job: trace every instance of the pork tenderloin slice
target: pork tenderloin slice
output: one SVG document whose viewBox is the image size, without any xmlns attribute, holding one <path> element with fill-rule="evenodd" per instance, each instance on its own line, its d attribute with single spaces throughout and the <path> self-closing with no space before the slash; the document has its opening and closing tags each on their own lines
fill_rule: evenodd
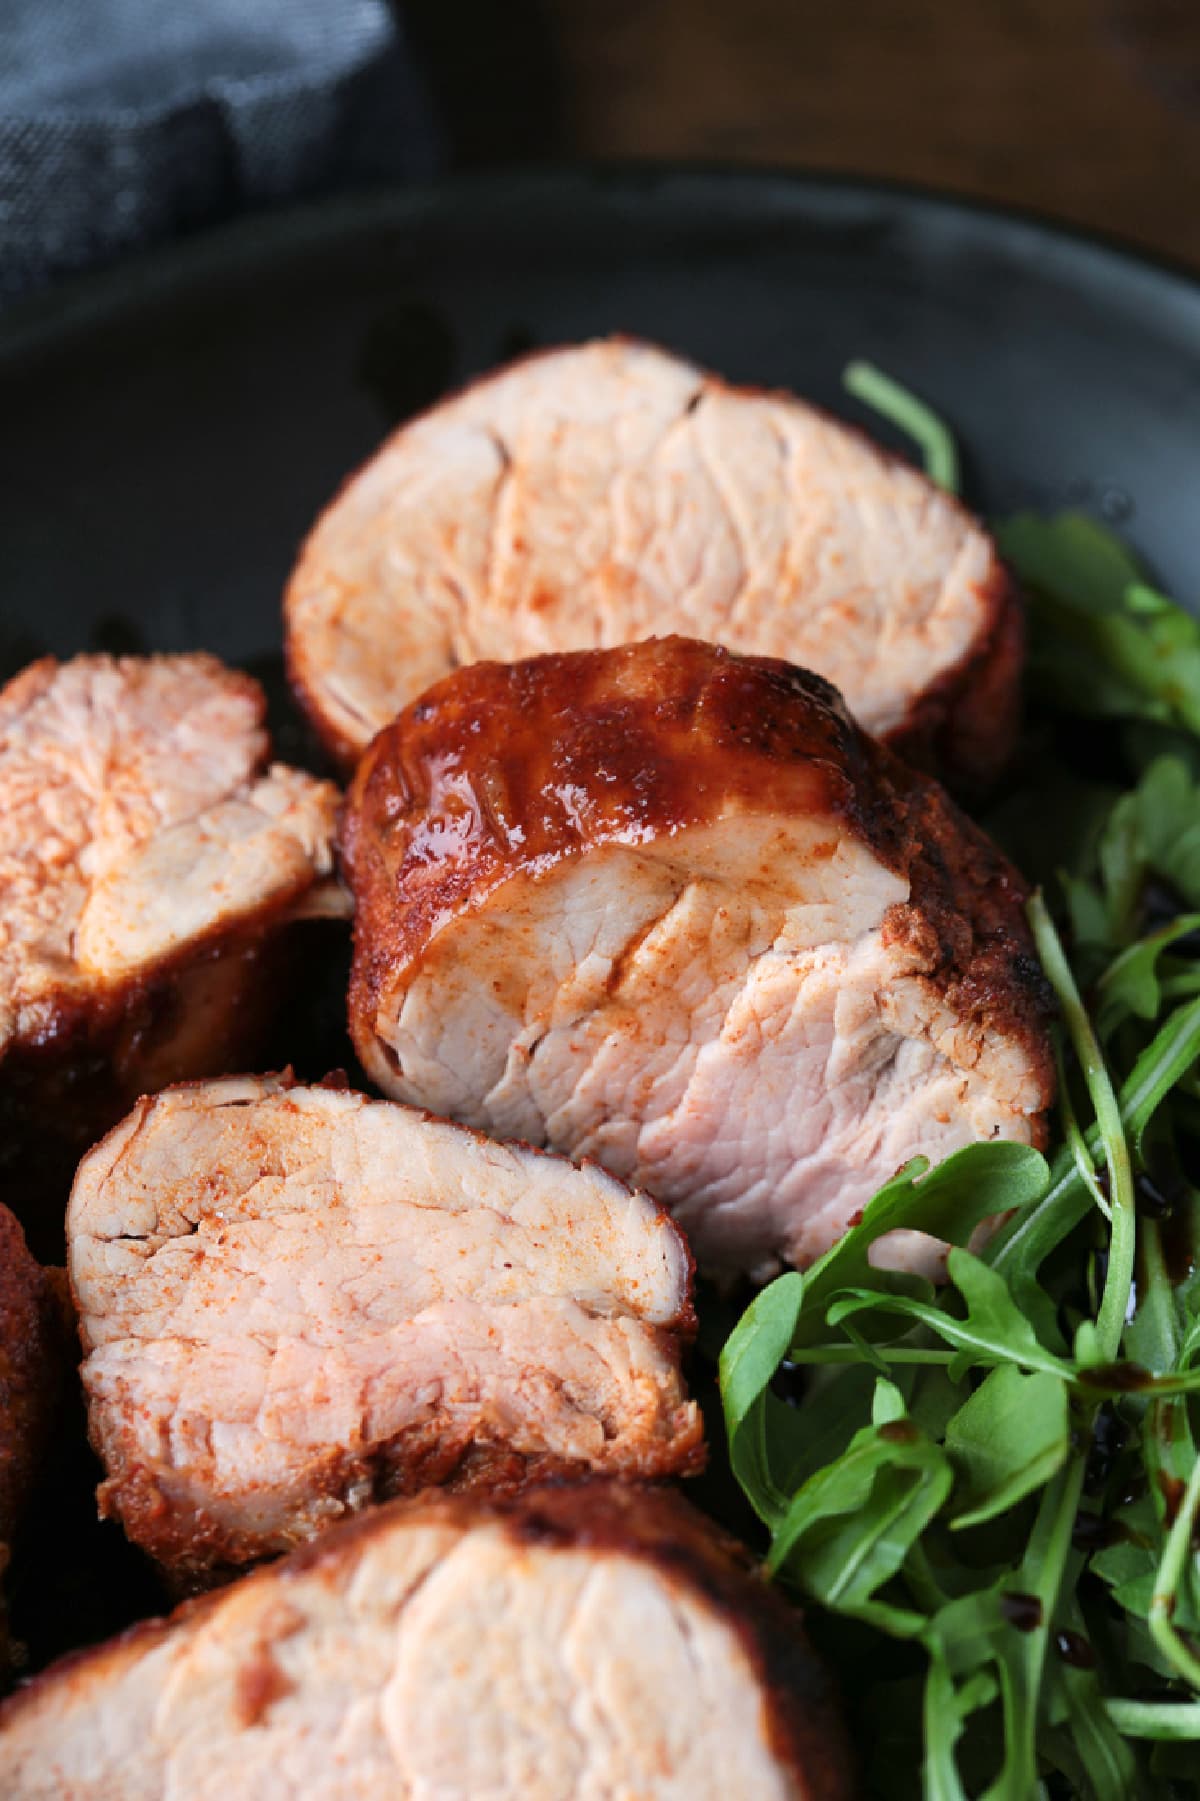
<svg viewBox="0 0 1200 1801">
<path fill-rule="evenodd" d="M 702 1421 L 680 1378 L 680 1339 L 691 1332 L 690 1259 L 680 1234 L 657 1205 L 601 1171 L 520 1147 L 496 1145 L 462 1128 L 344 1090 L 293 1085 L 285 1078 L 239 1078 L 172 1089 L 142 1103 L 80 1166 L 68 1212 L 69 1271 L 79 1313 L 91 1437 L 108 1473 L 100 1499 L 141 1546 L 188 1575 L 285 1550 L 374 1499 L 434 1484 L 507 1485 L 547 1473 L 657 1475 L 693 1470 L 702 1457 Z"/>
<path fill-rule="evenodd" d="M 634 1795 L 688 1801 L 752 1794 L 759 1801 L 833 1801 L 852 1792 L 838 1714 L 794 1612 L 745 1570 L 739 1552 L 675 1494 L 610 1482 L 535 1491 L 515 1501 L 444 1495 L 383 1507 L 266 1570 L 105 1647 L 53 1668 L 0 1711 L 0 1746 L 9 1801 L 109 1801 L 213 1801 L 227 1797 L 324 1801 L 610 1801 Z"/>
<path fill-rule="evenodd" d="M 988 534 L 950 497 L 858 433 L 789 395 L 734 388 L 675 356 L 629 340 L 606 340 L 539 354 L 494 374 L 397 431 L 329 506 L 304 548 L 284 599 L 289 665 L 297 691 L 324 740 L 347 764 L 420 691 L 462 663 L 615 645 L 672 630 L 719 642 L 736 651 L 787 657 L 833 680 L 862 726 L 967 785 L 988 781 L 1010 753 L 1017 729 L 1022 633 L 1019 602 Z"/>
<path fill-rule="evenodd" d="M 351 784 L 342 831 L 343 864 L 358 903 L 349 1023 L 362 1064 L 385 1092 L 492 1132 L 592 1158 L 658 1196 L 682 1223 L 700 1265 L 720 1274 L 808 1264 L 832 1244 L 878 1186 L 917 1153 L 936 1159 L 967 1143 L 999 1137 L 1039 1143 L 1053 1087 L 1043 985 L 1024 918 L 1021 878 L 942 793 L 856 729 L 827 683 L 782 663 L 733 655 L 693 641 L 669 638 L 636 646 L 465 668 L 435 687 L 376 739 Z M 891 1244 L 891 1253 L 935 1270 L 940 1252 L 922 1241 Z"/>
<path fill-rule="evenodd" d="M 250 1048 L 251 1031 L 269 1004 L 266 949 L 295 916 L 323 911 L 337 892 L 330 844 L 338 795 L 334 786 L 280 765 L 269 767 L 264 698 L 257 683 L 204 655 L 117 659 L 96 655 L 34 664 L 0 691 L 0 1098 L 7 1160 L 21 1140 L 80 1131 L 72 1159 L 123 1113 L 137 1093 L 166 1080 L 214 1072 Z"/>
</svg>

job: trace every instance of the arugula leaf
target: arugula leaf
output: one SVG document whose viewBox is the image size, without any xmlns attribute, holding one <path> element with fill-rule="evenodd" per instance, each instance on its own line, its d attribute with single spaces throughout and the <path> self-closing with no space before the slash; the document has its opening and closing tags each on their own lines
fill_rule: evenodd
<svg viewBox="0 0 1200 1801">
<path fill-rule="evenodd" d="M 1122 1119 L 1140 1158 L 1144 1156 L 1147 1131 L 1168 1095 L 1194 1067 L 1200 1055 L 1200 997 L 1175 1009 L 1137 1060 L 1121 1092 Z"/>
<path fill-rule="evenodd" d="M 1084 1460 L 1079 1456 L 1059 1470 L 1045 1489 L 1025 1552 L 1006 1592 L 1026 1594 L 1037 1600 L 1041 1616 L 1035 1626 L 1008 1636 L 996 1647 L 1000 1655 L 1001 1690 L 1006 1724 L 1006 1759 L 1001 1779 L 987 1792 L 990 1798 L 1010 1797 L 1014 1801 L 1035 1792 L 1037 1766 L 1037 1735 L 1042 1702 L 1041 1685 L 1050 1632 L 1064 1587 L 1070 1594 L 1082 1560 L 1071 1553 L 1071 1535 L 1085 1474 Z"/>
<path fill-rule="evenodd" d="M 991 1703 L 999 1691 L 995 1675 L 986 1668 L 976 1669 L 961 1683 L 955 1683 L 943 1648 L 944 1638 L 939 1634 L 930 1644 L 931 1660 L 925 1690 L 925 1756 L 923 1768 L 924 1790 L 927 1801 L 967 1801 L 967 1792 L 961 1780 L 955 1755 L 970 1716 Z"/>
<path fill-rule="evenodd" d="M 1075 1668 L 1056 1660 L 1047 1668 L 1047 1711 L 1052 1719 L 1061 1713 L 1069 1729 L 1069 1745 L 1077 1755 L 1081 1772 L 1097 1801 L 1127 1801 L 1143 1791 L 1135 1756 L 1106 1709 L 1102 1690 L 1094 1670 Z"/>
<path fill-rule="evenodd" d="M 1136 788 L 1114 807 L 1111 824 L 1101 841 L 1100 853 L 1103 864 L 1106 841 L 1125 831 L 1133 844 L 1140 866 L 1135 873 L 1143 881 L 1147 873 L 1154 873 L 1173 886 L 1186 903 L 1200 908 L 1200 787 L 1180 757 L 1165 755 L 1154 760 L 1143 774 Z"/>
<path fill-rule="evenodd" d="M 1025 1374 L 1011 1363 L 995 1368 L 952 1417 L 946 1428 L 945 1447 L 956 1472 L 956 1510 L 951 1523 L 956 1530 L 976 1526 L 1011 1508 L 1050 1480 L 1069 1455 L 1071 1443 L 1067 1385 L 1060 1377 L 1041 1371 Z"/>
<path fill-rule="evenodd" d="M 1152 1544 L 1158 1536 L 1157 1561 L 1143 1613 L 1158 1651 L 1166 1662 L 1186 1677 L 1197 1667 L 1185 1645 L 1183 1662 L 1178 1658 L 1178 1629 L 1197 1619 L 1200 1590 L 1196 1561 L 1159 1536 L 1175 1524 L 1175 1510 L 1187 1504 L 1192 1477 L 1199 1466 L 1187 1400 L 1181 1396 L 1152 1399 L 1147 1413 L 1143 1435 L 1143 1458 L 1154 1514 L 1154 1530 L 1146 1534 Z M 1194 1297 L 1187 1283 L 1176 1289 L 1169 1278 L 1159 1225 L 1150 1221 L 1144 1231 L 1141 1261 L 1142 1301 L 1125 1337 L 1130 1350 L 1157 1371 L 1187 1371 L 1200 1334 L 1188 1307 Z M 1200 1220 L 1200 1208 L 1194 1195 L 1189 1197 L 1183 1222 L 1193 1235 Z M 1157 1616 L 1164 1613 L 1166 1631 Z"/>
<path fill-rule="evenodd" d="M 1134 945 L 1147 883 L 1153 878 L 1175 893 L 1184 906 L 1200 910 L 1200 785 L 1182 757 L 1162 754 L 1146 766 L 1137 785 L 1112 805 L 1105 822 L 1074 872 L 1059 872 L 1070 922 L 1080 952 L 1086 960 L 1106 962 L 1113 953 L 1125 949 L 1127 958 L 1153 944 L 1163 948 L 1160 932 Z M 1118 979 L 1112 971 L 1102 970 L 1101 983 Z M 1182 925 L 1175 938 L 1190 928 Z M 1152 1006 L 1153 996 L 1142 996 Z"/>
<path fill-rule="evenodd" d="M 1031 670 L 1036 683 L 1058 711 L 1140 717 L 1200 732 L 1200 622 L 1148 585 L 1137 562 L 1113 535 L 1085 515 L 1068 511 L 1047 519 L 1026 512 L 994 525 L 1001 552 L 1020 577 L 1031 596 Z"/>
<path fill-rule="evenodd" d="M 1090 1198 L 1069 1150 L 1064 1147 L 1052 1166 L 1050 1184 L 1043 1194 L 1024 1204 L 981 1251 L 982 1258 L 1005 1279 L 1019 1309 L 1035 1322 L 1044 1341 L 1049 1341 L 1054 1327 L 1054 1313 L 1038 1280 L 1038 1272 L 1054 1250 L 1068 1237 L 1090 1210 Z M 1166 1098 L 1200 1058 L 1200 997 L 1175 1009 L 1140 1056 L 1120 1089 L 1118 1099 L 1122 1125 L 1139 1156 L 1143 1154 L 1146 1132 Z M 1085 1135 L 1088 1149 L 1093 1158 L 1100 1149 L 1100 1132 L 1095 1126 Z"/>
<path fill-rule="evenodd" d="M 926 1159 L 915 1159 L 871 1199 L 859 1222 L 809 1270 L 805 1279 L 802 1311 L 792 1343 L 796 1353 L 821 1336 L 827 1307 L 838 1290 L 866 1282 L 878 1285 L 883 1274 L 870 1261 L 871 1246 L 888 1232 L 905 1229 L 921 1231 L 952 1244 L 965 1245 L 983 1222 L 1005 1211 L 1030 1207 L 1047 1191 L 1050 1170 L 1041 1155 L 1026 1146 L 1000 1141 L 966 1146 L 931 1170 Z M 914 1278 L 882 1278 L 913 1297 L 933 1295 L 932 1285 Z"/>
<path fill-rule="evenodd" d="M 1194 1690 L 1200 1691 L 1200 1658 L 1181 1633 L 1179 1597 L 1186 1575 L 1196 1573 L 1192 1544 L 1200 1508 L 1200 1458 L 1194 1458 L 1189 1478 L 1168 1531 L 1150 1600 L 1148 1619 L 1151 1634 L 1164 1658 Z"/>
<path fill-rule="evenodd" d="M 1035 1739 L 1037 1707 L 1026 1653 L 1029 1640 L 1043 1647 L 1045 1631 L 1041 1597 L 1028 1589 L 1018 1589 L 1015 1577 L 1005 1577 L 948 1602 L 930 1621 L 921 1637 L 931 1656 L 931 1673 L 940 1671 L 939 1684 L 951 1707 L 951 1732 L 960 1737 L 962 1721 L 990 1690 L 999 1695 L 1005 1724 L 1000 1767 L 984 1792 L 991 1801 L 1024 1801 L 1038 1791 Z M 951 1783 L 959 1779 L 951 1748 L 940 1747 L 945 1792 L 956 1793 Z M 927 1716 L 927 1759 L 942 1737 L 941 1720 Z"/>
<path fill-rule="evenodd" d="M 1111 1589 L 1114 1599 L 1126 1613 L 1148 1622 L 1165 1545 L 1163 1494 L 1160 1489 L 1149 1489 L 1132 1502 L 1118 1509 L 1113 1516 L 1113 1529 L 1121 1535 L 1089 1559 L 1089 1569 Z M 1173 1617 L 1175 1624 L 1190 1635 L 1200 1631 L 1200 1582 L 1194 1569 L 1185 1571 L 1175 1591 Z M 1154 1666 L 1164 1674 L 1172 1673 L 1171 1661 L 1156 1654 Z"/>
<path fill-rule="evenodd" d="M 1098 1652 L 1088 1636 L 1088 1622 L 1076 1594 L 1062 1593 L 1057 1624 L 1064 1631 L 1055 1644 L 1060 1655 L 1049 1658 L 1046 1671 L 1046 1718 L 1052 1730 L 1042 1734 L 1038 1747 L 1059 1770 L 1072 1775 L 1075 1793 L 1091 1792 L 1098 1801 L 1139 1801 L 1147 1793 L 1140 1759 L 1108 1715 L 1105 1698 L 1107 1643 Z"/>
<path fill-rule="evenodd" d="M 893 1312 L 924 1325 L 952 1346 L 957 1354 L 947 1373 L 954 1382 L 968 1369 L 1010 1363 L 1062 1379 L 1071 1377 L 1073 1366 L 1044 1348 L 1024 1314 L 1014 1305 L 1005 1282 L 976 1257 L 956 1246 L 948 1255 L 947 1273 L 966 1301 L 966 1316 L 961 1318 L 938 1306 L 902 1294 L 888 1295 L 866 1287 L 847 1291 L 833 1301 L 827 1314 L 831 1327 L 868 1308 L 880 1313 Z M 794 1353 L 798 1360 L 804 1358 L 802 1349 Z"/>
<path fill-rule="evenodd" d="M 768 1385 L 789 1348 L 800 1312 L 804 1283 L 800 1273 L 792 1271 L 780 1276 L 757 1296 L 733 1330 L 719 1357 L 719 1382 L 733 1471 L 763 1523 L 772 1526 L 786 1509 L 788 1496 L 780 1491 L 772 1480 L 768 1428 L 773 1423 L 777 1432 L 782 1422 L 778 1411 L 791 1412 L 779 1401 L 771 1411 Z"/>
<path fill-rule="evenodd" d="M 1154 1020 L 1163 1007 L 1163 985 L 1159 970 L 1164 953 L 1183 936 L 1200 929 L 1200 913 L 1184 913 L 1168 925 L 1127 947 L 1106 969 L 1098 982 L 1096 1021 L 1097 1034 L 1103 1040 L 1108 1039 L 1123 1020 L 1131 1015 L 1144 1020 Z"/>
<path fill-rule="evenodd" d="M 802 1408 L 789 1407 L 788 1431 L 776 1432 L 768 1425 L 772 1475 L 779 1488 L 789 1499 L 810 1474 L 844 1454 L 859 1422 L 871 1416 L 871 1406 L 878 1378 L 877 1372 L 864 1361 L 833 1369 L 809 1370 Z M 774 1418 L 775 1395 L 768 1394 L 771 1418 Z"/>
<path fill-rule="evenodd" d="M 1160 1229 L 1157 1221 L 1146 1221 L 1143 1227 L 1140 1246 L 1141 1260 L 1139 1304 L 1135 1316 L 1126 1329 L 1125 1347 L 1129 1355 L 1157 1375 L 1188 1366 L 1181 1356 L 1183 1341 L 1183 1326 L 1172 1286 L 1166 1270 Z M 1194 1215 L 1194 1206 L 1189 1205 L 1188 1213 Z"/>
<path fill-rule="evenodd" d="M 924 1614 L 880 1598 L 878 1591 L 898 1574 L 910 1549 L 946 1501 L 954 1478 L 945 1452 L 906 1417 L 894 1417 L 894 1388 L 883 1411 L 890 1415 L 859 1430 L 838 1462 L 815 1472 L 799 1489 L 776 1530 L 766 1568 L 784 1571 L 809 1597 L 897 1636 L 912 1636 L 924 1627 Z"/>
<path fill-rule="evenodd" d="M 1086 614 L 1104 615 L 1119 612 L 1131 587 L 1142 583 L 1142 569 L 1118 538 L 1088 516 L 1078 512 L 1065 512 L 1049 517 L 1022 511 L 994 524 L 993 531 L 1002 554 L 1025 583 Z"/>
</svg>

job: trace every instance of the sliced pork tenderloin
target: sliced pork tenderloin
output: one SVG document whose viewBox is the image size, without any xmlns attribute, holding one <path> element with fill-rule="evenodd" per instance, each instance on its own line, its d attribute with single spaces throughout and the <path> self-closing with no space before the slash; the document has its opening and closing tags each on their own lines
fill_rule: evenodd
<svg viewBox="0 0 1200 1801">
<path fill-rule="evenodd" d="M 674 1493 L 595 1481 L 506 1501 L 465 1495 L 392 1503 L 230 1588 L 49 1671 L 0 1711 L 0 1749 L 7 1801 L 197 1801 L 210 1797 L 321 1801 L 606 1801 L 651 1795 L 661 1800 L 835 1801 L 853 1792 L 837 1710 L 792 1609 L 746 1570 L 738 1551 Z"/>
<path fill-rule="evenodd" d="M 7 1208 L 0 1204 L 0 1577 L 9 1564 L 12 1539 L 29 1499 L 52 1426 L 67 1361 L 68 1334 L 66 1296 L 61 1283 L 62 1272 L 44 1270 L 29 1253 L 20 1224 Z M 3 1598 L 0 1594 L 0 1686 L 9 1666 L 9 1646 Z"/>
<path fill-rule="evenodd" d="M 285 1550 L 373 1500 L 434 1485 L 493 1487 L 595 1471 L 645 1477 L 693 1471 L 702 1459 L 702 1423 L 679 1374 L 681 1341 L 692 1329 L 690 1258 L 680 1233 L 659 1207 L 600 1170 L 520 1147 L 501 1147 L 459 1127 L 348 1091 L 250 1077 L 174 1088 L 144 1102 L 81 1164 L 68 1212 L 69 1270 L 79 1314 L 91 1439 L 108 1472 L 100 1500 L 139 1544 L 186 1577 Z"/>
<path fill-rule="evenodd" d="M 270 1006 L 281 927 L 300 916 L 345 907 L 332 872 L 331 837 L 338 794 L 332 785 L 269 761 L 263 695 L 257 683 L 204 655 L 114 659 L 98 655 L 35 663 L 0 692 L 0 1157 L 13 1194 L 37 1190 L 39 1160 L 57 1146 L 60 1209 L 77 1155 L 123 1114 L 137 1094 L 176 1079 L 218 1071 L 249 1056 Z"/>
<path fill-rule="evenodd" d="M 1040 1141 L 1053 1086 L 1044 987 L 1023 915 L 1024 887 L 1014 870 L 942 792 L 856 728 L 826 682 L 789 666 L 675 638 L 625 648 L 467 667 L 434 687 L 374 741 L 351 785 L 341 832 L 345 870 L 358 901 L 349 1022 L 362 1064 L 384 1091 L 490 1132 L 593 1158 L 662 1199 L 683 1226 L 702 1268 L 765 1276 L 783 1260 L 803 1267 L 827 1249 L 879 1185 L 917 1153 L 936 1159 L 974 1140 Z M 907 1247 L 927 1264 L 930 1243 Z"/>
<path fill-rule="evenodd" d="M 483 380 L 398 431 L 342 491 L 313 530 L 292 576 L 285 603 L 289 665 L 297 691 L 326 743 L 347 763 L 420 691 L 461 663 L 614 645 L 674 631 L 810 666 L 838 685 L 859 722 L 916 760 L 936 761 L 951 781 L 974 785 L 991 779 L 1014 745 L 1023 644 L 1020 604 L 989 536 L 952 498 L 855 431 L 790 396 L 732 387 L 675 356 L 637 342 L 611 339 L 536 355 Z"/>
</svg>

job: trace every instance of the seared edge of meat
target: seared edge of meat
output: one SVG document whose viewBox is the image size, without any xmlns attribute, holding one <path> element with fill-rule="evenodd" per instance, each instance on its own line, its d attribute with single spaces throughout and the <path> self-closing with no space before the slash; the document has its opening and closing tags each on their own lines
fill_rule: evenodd
<svg viewBox="0 0 1200 1801">
<path fill-rule="evenodd" d="M 67 1361 L 68 1326 L 66 1297 L 59 1271 L 46 1270 L 29 1254 L 21 1227 L 11 1212 L 0 1204 L 0 1576 L 8 1560 L 8 1546 L 29 1498 L 54 1417 Z M 0 1599 L 0 1681 L 8 1662 L 3 1603 Z"/>
<path fill-rule="evenodd" d="M 826 814 L 864 842 L 881 862 L 910 882 L 910 901 L 889 909 L 884 941 L 912 941 L 931 981 L 958 1011 L 978 1018 L 1022 1044 L 1050 1103 L 1054 1063 L 1045 1030 L 1050 1002 L 1023 913 L 1026 884 L 990 840 L 931 782 L 856 728 L 836 691 L 819 677 L 774 659 L 742 657 L 696 641 L 670 637 L 606 652 L 581 652 L 465 667 L 432 688 L 376 737 L 351 782 L 339 836 L 343 868 L 356 897 L 355 952 L 349 999 L 350 1026 L 359 1054 L 373 1062 L 377 1008 L 384 983 L 394 990 L 450 917 L 476 909 L 518 871 L 537 875 L 599 843 L 634 845 L 738 813 Z"/>
<path fill-rule="evenodd" d="M 21 1227 L 8 1209 L 0 1205 L 0 1539 L 9 1537 L 30 1489 L 58 1382 L 55 1354 L 63 1348 L 64 1302 L 53 1273 L 42 1268 L 28 1252 Z"/>
<path fill-rule="evenodd" d="M 449 1799 L 469 1792 L 454 1778 L 484 1759 L 498 1795 L 563 1796 L 563 1761 L 610 1758 L 607 1787 L 588 1769 L 596 1793 L 624 1784 L 670 1795 L 719 1793 L 730 1732 L 753 1792 L 810 1801 L 833 1801 L 852 1792 L 848 1749 L 831 1689 L 804 1636 L 801 1617 L 749 1569 L 745 1552 L 670 1490 L 594 1481 L 506 1497 L 426 1496 L 376 1509 L 278 1563 L 95 1650 L 65 1658 L 0 1707 L 0 1729 L 13 1801 L 94 1801 L 119 1780 L 127 1801 L 161 1794 L 169 1778 L 180 1795 L 218 1771 L 256 1780 L 262 1797 L 288 1795 L 302 1767 L 313 1795 L 393 1796 L 435 1787 Z M 556 1580 L 570 1580 L 574 1611 L 608 1594 L 604 1581 L 642 1585 L 637 1630 L 576 1668 L 553 1609 Z M 489 1680 L 493 1634 L 518 1701 Z M 686 1646 L 691 1682 L 677 1686 L 673 1661 Z M 601 1638 L 608 1621 L 603 1611 L 590 1622 L 589 1638 Z M 461 1618 L 473 1601 L 493 1625 Z M 525 1777 L 509 1781 L 515 1748 Z M 648 1736 L 631 1748 L 629 1728 Z"/>
<path fill-rule="evenodd" d="M 979 593 L 988 615 L 974 645 L 957 664 L 939 674 L 922 693 L 914 697 L 903 720 L 883 737 L 888 746 L 912 766 L 936 775 L 967 802 L 991 788 L 1016 751 L 1021 725 L 1021 691 L 1026 649 L 1025 612 L 1019 591 L 1007 568 L 998 560 Z"/>
<path fill-rule="evenodd" d="M 680 1378 L 680 1340 L 694 1331 L 688 1246 L 663 1209 L 598 1168 L 490 1139 L 410 1109 L 343 1090 L 296 1086 L 285 1076 L 186 1084 L 145 1100 L 81 1163 L 68 1212 L 69 1264 L 79 1315 L 92 1442 L 108 1472 L 100 1502 L 156 1558 L 193 1577 L 285 1550 L 373 1500 L 434 1485 L 498 1490 L 597 1470 L 642 1477 L 689 1473 L 703 1462 L 702 1421 Z"/>
<path fill-rule="evenodd" d="M 348 772 L 387 719 L 443 674 L 468 661 L 636 641 L 662 626 L 691 632 L 743 653 L 792 654 L 838 678 L 865 724 L 907 757 L 966 790 L 987 786 L 1013 752 L 1018 731 L 1024 638 L 1022 599 L 984 527 L 956 500 L 853 426 L 784 391 L 733 385 L 649 343 L 619 337 L 538 351 L 478 378 L 399 428 L 340 490 L 311 530 L 284 598 L 287 667 L 294 692 L 329 750 Z M 668 479 L 641 549 L 626 541 L 640 504 L 628 478 L 653 481 L 657 462 L 702 402 L 749 427 L 749 414 L 782 461 L 773 477 L 782 491 L 748 510 L 789 523 L 788 488 L 805 497 L 795 528 L 804 561 L 810 535 L 831 529 L 825 501 L 789 462 L 787 421 L 801 442 L 809 432 L 825 444 L 827 486 L 849 504 L 856 480 L 892 483 L 899 493 L 864 499 L 856 535 L 864 544 L 893 508 L 906 515 L 891 562 L 910 556 L 925 536 L 964 617 L 949 627 L 949 641 L 915 653 L 899 707 L 861 696 L 839 649 L 837 669 L 824 661 L 820 640 L 860 643 L 863 670 L 882 641 L 895 666 L 893 634 L 872 615 L 876 588 L 902 613 L 914 605 L 914 585 L 890 573 L 887 557 L 867 558 L 839 598 L 824 595 L 829 618 L 813 627 L 804 605 L 787 591 L 797 578 L 790 553 L 766 553 L 775 573 L 746 567 L 730 592 L 701 599 L 713 570 L 699 576 L 693 499 L 675 505 Z M 574 385 L 581 380 L 620 391 L 609 398 L 607 425 L 623 438 L 612 454 L 614 495 L 595 502 L 574 535 L 583 542 L 599 509 L 613 508 L 612 545 L 568 576 L 541 573 L 528 548 L 538 534 L 538 472 L 591 473 L 605 403 L 589 401 L 572 417 Z M 709 528 L 733 539 L 720 555 L 753 564 L 755 528 L 714 468 L 711 445 L 696 452 L 717 509 Z M 455 485 L 440 542 L 427 476 L 443 457 Z M 533 403 L 533 423 L 519 410 L 518 387 L 544 375 L 551 385 Z M 813 578 L 826 585 L 845 558 L 834 549 Z M 380 640 L 392 634 L 394 655 L 381 661 Z M 630 615 L 619 628 L 608 615 L 624 607 Z M 403 523 L 412 486 L 415 524 Z"/>
</svg>

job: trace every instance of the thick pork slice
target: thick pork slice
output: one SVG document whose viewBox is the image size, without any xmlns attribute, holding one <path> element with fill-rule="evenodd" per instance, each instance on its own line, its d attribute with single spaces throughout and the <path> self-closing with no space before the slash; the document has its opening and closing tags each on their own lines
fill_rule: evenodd
<svg viewBox="0 0 1200 1801">
<path fill-rule="evenodd" d="M 918 1152 L 935 1159 L 974 1139 L 1038 1140 L 1053 1084 L 1041 979 L 1023 917 L 1021 879 L 941 791 L 857 730 L 826 683 L 779 661 L 739 658 L 691 640 L 670 639 L 612 650 L 468 667 L 436 686 L 374 741 L 351 786 L 343 828 L 344 862 L 358 902 L 349 1019 L 362 1064 L 385 1091 L 495 1133 L 594 1158 L 669 1204 L 703 1267 L 766 1274 L 782 1259 L 804 1266 L 830 1246 L 880 1183 Z"/>
<path fill-rule="evenodd" d="M 500 1147 L 456 1126 L 350 1092 L 268 1079 L 234 1079 L 173 1089 L 144 1102 L 81 1164 L 68 1213 L 69 1269 L 80 1317 L 91 1438 L 109 1473 L 100 1498 L 140 1545 L 188 1574 L 285 1550 L 373 1500 L 435 1484 L 490 1487 L 592 1471 L 651 1477 L 695 1469 L 702 1456 L 701 1420 L 680 1379 L 680 1337 L 692 1328 L 689 1255 L 679 1232 L 656 1204 L 603 1173 L 520 1147 Z"/>
<path fill-rule="evenodd" d="M 675 631 L 811 667 L 839 686 L 859 723 L 919 760 L 936 759 L 952 781 L 985 782 L 1006 758 L 1015 738 L 1022 643 L 1020 607 L 989 536 L 955 501 L 861 435 L 789 396 L 735 388 L 647 344 L 612 339 L 531 357 L 479 383 L 398 431 L 331 504 L 304 548 L 284 602 L 290 667 L 299 694 L 327 743 L 348 763 L 419 692 L 461 663 L 614 645 Z"/>
<path fill-rule="evenodd" d="M 20 1224 L 8 1209 L 0 1205 L 0 1576 L 9 1563 L 11 1539 L 27 1502 L 52 1423 L 66 1361 L 65 1297 L 53 1274 L 43 1269 L 29 1253 Z M 5 1677 L 9 1658 L 4 1604 L 0 1596 L 0 1685 Z"/>
<path fill-rule="evenodd" d="M 654 1796 L 657 1801 L 833 1801 L 852 1792 L 838 1715 L 793 1611 L 745 1570 L 734 1548 L 674 1493 L 596 1482 L 499 1502 L 472 1496 L 432 1497 L 382 1508 L 233 1587 L 49 1672 L 0 1711 L 0 1757 L 8 1801 L 205 1801 L 218 1797 L 267 1801 L 612 1801 Z"/>
<path fill-rule="evenodd" d="M 145 1090 L 188 1075 L 214 1073 L 246 1053 L 269 997 L 268 948 L 286 920 L 338 904 L 331 870 L 336 788 L 280 764 L 268 768 L 263 696 L 256 682 L 203 655 L 118 659 L 100 656 L 36 663 L 0 691 L 0 1123 L 6 1164 L 45 1138 L 71 1140 L 71 1162 Z"/>
</svg>

